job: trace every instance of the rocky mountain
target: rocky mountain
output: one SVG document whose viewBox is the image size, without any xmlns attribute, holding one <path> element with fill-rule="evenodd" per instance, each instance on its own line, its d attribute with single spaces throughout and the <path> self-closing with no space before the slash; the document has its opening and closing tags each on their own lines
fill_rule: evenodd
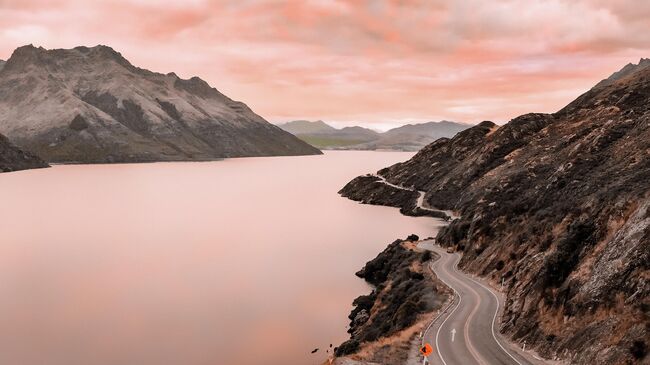
<svg viewBox="0 0 650 365">
<path fill-rule="evenodd" d="M 329 149 L 364 150 L 389 150 L 416 151 L 439 138 L 446 137 L 452 137 L 457 133 L 470 127 L 469 125 L 447 121 L 410 124 L 381 133 L 369 129 L 356 126 L 336 129 L 321 121 L 312 122 L 306 121 L 295 121 L 278 125 L 283 129 L 295 135 L 318 148 Z"/>
<path fill-rule="evenodd" d="M 135 67 L 120 54 L 109 47 L 103 46 L 48 50 L 29 45 L 16 49 L 0 71 L 0 131 L 21 147 L 51 162 L 122 162 L 188 160 L 206 160 L 226 157 L 319 154 L 318 150 L 264 120 L 243 103 L 232 100 L 199 78 L 181 79 L 173 73 L 162 74 Z"/>
<path fill-rule="evenodd" d="M 7 61 L 1 60 L 0 61 L 0 72 L 4 66 L 6 62 Z"/>
<path fill-rule="evenodd" d="M 8 172 L 15 171 L 38 168 L 48 167 L 47 163 L 46 163 L 39 158 L 31 154 L 25 152 L 12 145 L 6 137 L 0 134 L 0 172 Z"/>
<path fill-rule="evenodd" d="M 484 122 L 451 138 L 440 139 L 424 148 L 410 160 L 378 171 L 388 182 L 425 191 L 425 199 L 430 206 L 454 211 L 461 216 L 440 231 L 437 238 L 442 245 L 452 246 L 463 252 L 462 269 L 488 278 L 495 283 L 504 283 L 507 297 L 501 331 L 520 342 L 525 342 L 547 358 L 561 358 L 573 364 L 624 364 L 649 363 L 650 330 L 650 111 L 650 68 L 646 59 L 636 65 L 628 66 L 597 85 L 557 113 L 523 115 L 500 127 L 490 122 Z M 341 192 L 345 197 L 369 203 L 412 208 L 413 195 L 396 194 L 395 189 L 373 176 L 363 176 L 351 181 Z"/>
</svg>

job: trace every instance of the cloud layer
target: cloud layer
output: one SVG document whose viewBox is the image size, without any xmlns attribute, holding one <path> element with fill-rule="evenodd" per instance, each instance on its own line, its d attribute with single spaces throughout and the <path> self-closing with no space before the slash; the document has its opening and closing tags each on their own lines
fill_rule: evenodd
<svg viewBox="0 0 650 365">
<path fill-rule="evenodd" d="M 370 126 L 387 126 L 410 121 L 447 119 L 473 123 L 483 120 L 502 122 L 525 112 L 554 112 L 597 82 L 628 63 L 650 55 L 650 2 L 633 0 L 545 0 L 363 1 L 317 0 L 283 1 L 211 0 L 123 0 L 113 1 L 53 0 L 0 0 L 0 58 L 6 59 L 17 46 L 31 43 L 48 48 L 69 48 L 80 45 L 106 44 L 116 49 L 136 65 L 161 72 L 173 71 L 183 77 L 200 76 L 229 96 L 247 103 L 261 115 L 272 121 L 300 118 L 363 122 Z"/>
</svg>

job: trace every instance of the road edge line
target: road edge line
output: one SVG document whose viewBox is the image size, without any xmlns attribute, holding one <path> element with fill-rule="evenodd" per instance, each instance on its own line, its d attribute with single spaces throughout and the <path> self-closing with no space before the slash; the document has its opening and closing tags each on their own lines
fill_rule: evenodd
<svg viewBox="0 0 650 365">
<path fill-rule="evenodd" d="M 501 343 L 497 337 L 494 330 L 495 326 L 496 319 L 498 315 L 501 306 L 499 300 L 498 296 L 489 288 L 483 284 L 473 278 L 469 275 L 466 276 L 474 282 L 488 291 L 496 299 L 497 306 L 492 322 L 491 331 L 493 337 L 502 350 L 512 358 L 518 365 L 524 365 L 520 361 L 515 358 Z"/>
</svg>

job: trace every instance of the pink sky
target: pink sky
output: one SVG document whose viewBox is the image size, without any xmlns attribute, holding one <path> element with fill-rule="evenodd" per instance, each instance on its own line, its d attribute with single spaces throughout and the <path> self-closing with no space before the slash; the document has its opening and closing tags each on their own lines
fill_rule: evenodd
<svg viewBox="0 0 650 365">
<path fill-rule="evenodd" d="M 356 123 L 381 129 L 408 122 L 446 119 L 470 123 L 491 120 L 501 123 L 526 112 L 554 112 L 599 81 L 628 63 L 650 55 L 650 1 L 630 0 L 511 0 L 347 1 L 325 0 L 316 1 L 180 0 L 130 0 L 108 1 L 70 0 L 0 0 L 0 59 L 7 59 L 16 47 L 29 43 L 47 48 L 70 48 L 80 45 L 106 44 L 118 50 L 135 65 L 164 73 L 172 71 L 183 77 L 199 76 L 230 97 L 245 102 L 261 115 L 273 122 L 297 119 L 322 119 L 340 125 Z"/>
</svg>

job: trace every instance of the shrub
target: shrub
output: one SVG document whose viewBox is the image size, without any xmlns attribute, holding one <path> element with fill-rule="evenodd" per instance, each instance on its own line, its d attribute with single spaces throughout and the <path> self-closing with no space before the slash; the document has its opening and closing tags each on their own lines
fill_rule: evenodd
<svg viewBox="0 0 650 365">
<path fill-rule="evenodd" d="M 572 223 L 569 227 L 567 232 L 558 244 L 556 251 L 549 255 L 546 260 L 542 271 L 543 275 L 544 283 L 551 286 L 559 286 L 567 278 L 578 262 L 580 253 L 584 247 L 593 243 L 595 232 L 595 225 L 591 222 L 576 221 Z"/>
<path fill-rule="evenodd" d="M 643 359 L 647 354 L 647 346 L 645 342 L 641 340 L 637 340 L 632 343 L 632 344 L 630 348 L 630 352 L 635 359 Z"/>
<path fill-rule="evenodd" d="M 412 234 L 408 236 L 406 240 L 409 241 L 413 241 L 411 242 L 418 241 L 419 241 L 419 236 L 414 234 Z"/>
<path fill-rule="evenodd" d="M 351 354 L 357 351 L 359 347 L 359 343 L 357 340 L 351 339 L 342 343 L 339 347 L 335 348 L 335 355 L 338 356 L 343 356 Z"/>
<path fill-rule="evenodd" d="M 496 270 L 500 271 L 501 270 L 503 269 L 505 265 L 503 261 L 501 260 L 499 260 L 496 265 Z"/>
<path fill-rule="evenodd" d="M 420 259 L 421 262 L 426 262 L 431 260 L 432 256 L 430 251 L 425 251 L 422 255 Z"/>
</svg>

